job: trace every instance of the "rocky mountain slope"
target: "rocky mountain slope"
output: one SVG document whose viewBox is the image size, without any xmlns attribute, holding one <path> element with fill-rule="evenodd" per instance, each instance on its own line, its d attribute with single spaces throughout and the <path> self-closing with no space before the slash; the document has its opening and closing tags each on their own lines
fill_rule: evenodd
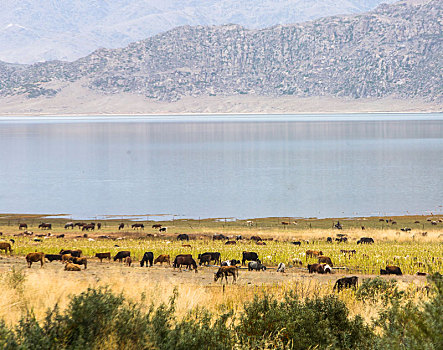
<svg viewBox="0 0 443 350">
<path fill-rule="evenodd" d="M 269 27 L 274 25 L 299 22 L 331 15 L 357 13 L 371 10 L 382 2 L 392 2 L 393 0 L 211 0 L 73 0 L 66 1 L 53 0 L 1 0 L 0 5 L 0 60 L 9 62 L 28 63 L 51 60 L 74 60 L 84 56 L 101 47 L 112 48 L 122 47 L 128 44 L 183 25 L 220 25 L 235 23 L 253 29 Z"/>
<path fill-rule="evenodd" d="M 69 84 L 80 82 L 91 90 L 105 94 L 126 93 L 139 94 L 156 101 L 176 101 L 186 96 L 210 96 L 249 95 L 272 96 L 327 96 L 361 98 L 383 97 L 418 98 L 436 101 L 442 101 L 442 90 L 443 44 L 442 40 L 443 2 L 439 0 L 411 0 L 390 5 L 381 5 L 375 10 L 361 15 L 329 17 L 305 23 L 273 27 L 261 30 L 249 30 L 237 25 L 180 27 L 145 40 L 133 43 L 123 49 L 101 49 L 72 63 L 54 61 L 26 66 L 0 63 L 0 95 L 5 96 L 25 94 L 29 97 L 54 96 Z"/>
</svg>

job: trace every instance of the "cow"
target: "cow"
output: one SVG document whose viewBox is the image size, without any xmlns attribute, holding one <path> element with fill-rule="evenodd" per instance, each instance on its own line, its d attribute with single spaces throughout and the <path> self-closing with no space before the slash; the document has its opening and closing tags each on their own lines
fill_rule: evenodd
<svg viewBox="0 0 443 350">
<path fill-rule="evenodd" d="M 264 271 L 266 270 L 266 266 L 265 266 L 259 261 L 252 261 L 248 263 L 248 271 L 256 270 L 257 271 Z"/>
<path fill-rule="evenodd" d="M 127 256 L 124 260 L 125 266 L 126 264 L 129 268 L 131 266 L 132 262 L 132 258 L 129 256 Z"/>
<path fill-rule="evenodd" d="M 69 262 L 65 264 L 65 266 L 64 270 L 67 271 L 81 271 L 81 266 L 71 263 L 69 263 Z"/>
<path fill-rule="evenodd" d="M 282 221 L 281 224 L 285 226 L 289 225 L 289 222 Z"/>
<path fill-rule="evenodd" d="M 138 223 L 133 224 L 131 225 L 132 229 L 144 229 L 144 224 Z"/>
<path fill-rule="evenodd" d="M 323 264 L 327 264 L 331 266 L 332 268 L 333 266 L 332 262 L 330 258 L 331 257 L 323 256 L 319 256 L 318 259 L 318 263 Z"/>
<path fill-rule="evenodd" d="M 341 230 L 342 230 L 342 226 L 338 220 L 337 224 L 334 225 L 335 228 Z"/>
<path fill-rule="evenodd" d="M 411 231 L 411 228 L 407 227 L 399 229 L 404 232 L 407 232 Z"/>
<path fill-rule="evenodd" d="M 124 223 L 120 223 L 118 227 L 118 230 L 124 229 L 124 225 L 125 227 Z"/>
<path fill-rule="evenodd" d="M 43 229 L 52 229 L 52 224 L 48 223 L 41 223 L 38 227 L 38 228 Z"/>
<path fill-rule="evenodd" d="M 46 258 L 49 262 L 56 261 L 61 261 L 62 259 L 62 255 L 58 254 L 45 254 L 45 260 Z"/>
<path fill-rule="evenodd" d="M 101 223 L 97 223 L 97 230 L 100 230 L 102 225 Z"/>
<path fill-rule="evenodd" d="M 65 234 L 59 234 L 61 235 L 57 235 L 56 238 L 64 238 L 65 236 Z"/>
<path fill-rule="evenodd" d="M 358 278 L 357 276 L 353 276 L 351 277 L 346 277 L 338 279 L 334 285 L 333 290 L 334 291 L 340 292 L 342 289 L 347 288 L 357 288 L 358 284 Z"/>
<path fill-rule="evenodd" d="M 345 243 L 349 240 L 348 239 L 347 237 L 338 237 L 340 238 L 336 238 L 335 241 L 339 243 Z"/>
<path fill-rule="evenodd" d="M 28 227 L 29 226 L 25 223 L 20 223 L 19 226 L 19 230 L 23 229 L 27 229 Z"/>
<path fill-rule="evenodd" d="M 62 255 L 66 254 L 70 254 L 74 257 L 80 257 L 82 253 L 82 250 L 79 249 L 75 250 L 65 250 L 63 249 L 58 253 Z"/>
<path fill-rule="evenodd" d="M 227 279 L 226 280 L 226 283 L 228 283 L 228 277 L 230 274 L 233 278 L 233 283 L 236 282 L 236 278 L 238 277 L 238 268 L 235 266 L 223 266 L 218 269 L 218 271 L 214 273 L 214 279 L 215 283 L 220 277 L 223 284 L 223 278 Z"/>
<path fill-rule="evenodd" d="M 285 264 L 281 262 L 281 264 L 280 262 L 277 268 L 277 272 L 281 272 L 283 273 L 285 272 L 285 268 L 286 268 Z"/>
<path fill-rule="evenodd" d="M 80 228 L 84 226 L 85 224 L 86 226 L 86 223 L 80 222 L 76 222 L 74 225 L 74 227 L 76 227 Z"/>
<path fill-rule="evenodd" d="M 4 250 L 5 252 L 5 254 L 9 251 L 10 254 L 12 251 L 11 244 L 8 242 L 0 242 L 0 250 Z"/>
<path fill-rule="evenodd" d="M 166 262 L 169 266 L 170 264 L 170 256 L 168 255 L 159 255 L 154 261 L 154 266 L 157 263 L 163 264 L 163 262 Z"/>
<path fill-rule="evenodd" d="M 177 255 L 175 259 L 174 260 L 173 265 L 174 269 L 179 268 L 181 272 L 181 268 L 182 265 L 186 265 L 188 269 L 194 268 L 194 269 L 197 274 L 197 265 L 191 254 L 185 254 L 181 255 Z"/>
<path fill-rule="evenodd" d="M 161 227 L 159 230 L 159 232 L 166 232 L 167 231 L 167 227 Z"/>
<path fill-rule="evenodd" d="M 140 266 L 143 267 L 145 262 L 146 262 L 146 267 L 148 267 L 148 262 L 150 267 L 152 267 L 153 266 L 154 256 L 152 252 L 145 252 L 141 261 L 140 262 Z"/>
<path fill-rule="evenodd" d="M 323 252 L 321 251 L 307 250 L 306 253 L 306 259 L 307 261 L 308 257 L 317 257 L 323 255 Z"/>
<path fill-rule="evenodd" d="M 313 273 L 316 272 L 320 274 L 328 273 L 332 273 L 332 270 L 330 266 L 326 264 L 313 264 L 307 266 L 309 273 Z"/>
<path fill-rule="evenodd" d="M 87 270 L 87 259 L 84 257 L 78 258 L 80 257 L 72 257 L 71 261 L 69 261 L 77 265 L 83 265 L 85 270 L 86 268 Z"/>
<path fill-rule="evenodd" d="M 424 272 L 417 272 L 416 275 L 419 276 L 425 276 L 428 274 Z"/>
<path fill-rule="evenodd" d="M 292 261 L 293 264 L 296 265 L 303 266 L 303 262 L 298 258 L 293 258 Z"/>
<path fill-rule="evenodd" d="M 160 229 L 162 226 L 162 224 L 154 224 L 153 223 L 152 228 L 156 229 Z"/>
<path fill-rule="evenodd" d="M 246 261 L 259 261 L 258 256 L 259 255 L 255 252 L 249 252 L 243 251 L 242 254 L 242 265 L 245 265 Z"/>
<path fill-rule="evenodd" d="M 236 245 L 237 242 L 235 241 L 226 241 L 225 245 Z"/>
<path fill-rule="evenodd" d="M 84 225 L 82 228 L 82 231 L 86 231 L 93 230 L 95 229 L 95 225 L 93 224 L 86 224 L 88 225 Z"/>
<path fill-rule="evenodd" d="M 41 266 L 42 268 L 44 264 L 45 254 L 42 252 L 34 252 L 36 253 L 31 253 L 27 254 L 25 259 L 26 259 L 28 266 L 28 268 L 31 268 L 32 263 L 35 262 L 41 262 Z"/>
<path fill-rule="evenodd" d="M 62 263 L 69 262 L 72 260 L 72 255 L 70 254 L 62 254 Z"/>
<path fill-rule="evenodd" d="M 177 240 L 183 241 L 184 240 L 189 241 L 189 236 L 186 234 L 180 234 L 177 236 Z"/>
<path fill-rule="evenodd" d="M 214 234 L 213 236 L 213 240 L 225 240 L 229 239 L 228 237 L 222 234 Z"/>
<path fill-rule="evenodd" d="M 199 263 L 200 267 L 204 262 L 206 265 L 208 264 L 212 261 L 214 261 L 215 264 L 221 264 L 221 256 L 219 252 L 206 252 L 202 254 L 200 254 L 198 255 Z"/>
<path fill-rule="evenodd" d="M 236 235 L 236 240 L 242 240 L 243 239 L 242 235 Z"/>
<path fill-rule="evenodd" d="M 239 262 L 241 261 L 234 259 L 230 260 L 222 261 L 221 266 L 233 266 L 241 263 Z"/>
<path fill-rule="evenodd" d="M 361 239 L 357 241 L 357 244 L 373 244 L 374 242 L 373 238 L 367 237 L 361 237 L 363 238 L 359 238 Z"/>
<path fill-rule="evenodd" d="M 111 253 L 109 252 L 105 252 L 103 253 L 96 253 L 95 256 L 96 257 L 100 260 L 101 263 L 103 259 L 108 259 L 110 262 L 111 258 Z"/>
<path fill-rule="evenodd" d="M 383 275 L 395 274 L 396 275 L 402 275 L 402 272 L 400 268 L 396 266 L 392 266 L 388 265 L 385 269 L 380 269 L 380 274 Z"/>
<path fill-rule="evenodd" d="M 256 241 L 256 244 L 259 245 L 266 245 L 266 242 L 260 241 Z"/>
<path fill-rule="evenodd" d="M 74 228 L 74 224 L 73 222 L 69 222 L 64 225 L 64 229 L 68 229 L 69 228 L 73 229 Z"/>
<path fill-rule="evenodd" d="M 251 236 L 251 238 L 250 239 L 255 241 L 257 241 L 255 242 L 262 241 L 262 238 L 259 236 Z"/>
<path fill-rule="evenodd" d="M 327 241 L 326 239 L 327 243 L 332 243 L 333 242 L 332 237 L 327 237 Z"/>
<path fill-rule="evenodd" d="M 119 260 L 120 263 L 122 263 L 122 260 L 127 257 L 130 256 L 130 251 L 119 251 L 114 257 L 113 259 L 114 261 Z"/>
</svg>

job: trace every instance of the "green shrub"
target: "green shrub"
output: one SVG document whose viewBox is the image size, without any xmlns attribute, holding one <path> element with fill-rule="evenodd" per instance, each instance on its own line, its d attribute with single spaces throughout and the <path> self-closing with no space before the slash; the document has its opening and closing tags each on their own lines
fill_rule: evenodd
<svg viewBox="0 0 443 350">
<path fill-rule="evenodd" d="M 392 279 L 390 280 L 386 280 L 379 277 L 369 279 L 364 279 L 363 282 L 358 289 L 356 293 L 356 300 L 375 302 L 381 299 L 385 304 L 391 301 L 400 299 L 404 294 L 404 292 L 398 290 L 397 281 Z"/>
</svg>

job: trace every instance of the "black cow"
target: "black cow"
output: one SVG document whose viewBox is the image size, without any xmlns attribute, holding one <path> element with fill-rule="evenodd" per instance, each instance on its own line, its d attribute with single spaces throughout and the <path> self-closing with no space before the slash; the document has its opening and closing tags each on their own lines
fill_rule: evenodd
<svg viewBox="0 0 443 350">
<path fill-rule="evenodd" d="M 120 223 L 118 227 L 119 230 L 124 229 L 124 223 Z"/>
<path fill-rule="evenodd" d="M 327 243 L 332 243 L 333 242 L 332 237 L 327 237 Z"/>
<path fill-rule="evenodd" d="M 411 228 L 407 227 L 399 229 L 404 232 L 407 232 L 411 231 Z"/>
<path fill-rule="evenodd" d="M 72 257 L 80 257 L 82 253 L 82 250 L 66 250 L 62 249 L 59 253 L 60 255 L 71 254 Z"/>
<path fill-rule="evenodd" d="M 342 226 L 338 220 L 337 224 L 334 225 L 335 228 L 341 230 L 342 228 Z"/>
<path fill-rule="evenodd" d="M 38 227 L 38 228 L 45 229 L 52 229 L 52 224 L 48 223 L 41 223 Z"/>
<path fill-rule="evenodd" d="M 186 234 L 180 234 L 177 236 L 177 240 L 183 241 L 184 240 L 189 241 L 189 236 Z"/>
<path fill-rule="evenodd" d="M 236 235 L 236 240 L 242 240 L 243 239 L 242 235 Z"/>
<path fill-rule="evenodd" d="M 93 223 L 85 225 L 82 227 L 82 231 L 87 231 L 96 229 L 95 228 L 95 224 L 91 224 Z"/>
<path fill-rule="evenodd" d="M 234 259 L 230 260 L 222 261 L 221 266 L 234 266 L 241 263 L 239 262 L 241 261 Z"/>
<path fill-rule="evenodd" d="M 336 289 L 338 293 L 339 292 L 343 289 L 346 288 L 356 288 L 358 285 L 358 278 L 357 276 L 354 276 L 350 277 L 345 277 L 337 280 L 333 288 L 334 292 Z"/>
<path fill-rule="evenodd" d="M 146 262 L 146 267 L 148 267 L 148 261 L 151 268 L 153 265 L 154 256 L 152 252 L 145 252 L 141 261 L 140 262 L 140 266 L 143 267 L 145 262 Z"/>
<path fill-rule="evenodd" d="M 130 251 L 119 251 L 115 256 L 113 259 L 114 261 L 119 260 L 120 264 L 124 258 L 129 257 L 130 257 Z"/>
<path fill-rule="evenodd" d="M 213 236 L 213 240 L 223 240 L 227 239 L 226 240 L 230 238 L 222 234 L 214 234 Z"/>
<path fill-rule="evenodd" d="M 242 265 L 245 265 L 245 262 L 248 261 L 259 261 L 258 256 L 258 254 L 254 252 L 245 252 L 245 250 L 242 254 Z"/>
<path fill-rule="evenodd" d="M 402 275 L 402 272 L 400 268 L 396 266 L 391 266 L 387 265 L 385 269 L 380 269 L 380 274 L 383 275 L 387 275 L 391 274 L 398 275 Z"/>
<path fill-rule="evenodd" d="M 348 238 L 346 237 L 341 237 L 334 239 L 339 243 L 344 243 L 348 241 Z"/>
<path fill-rule="evenodd" d="M 73 222 L 69 222 L 64 225 L 64 229 L 68 229 L 69 228 L 73 229 L 74 228 L 74 224 Z"/>
<path fill-rule="evenodd" d="M 45 258 L 50 262 L 55 261 L 61 261 L 62 259 L 62 255 L 60 254 L 45 254 Z"/>
<path fill-rule="evenodd" d="M 144 229 L 144 224 L 138 223 L 134 224 L 131 225 L 132 229 L 136 229 L 141 228 L 139 229 Z"/>
<path fill-rule="evenodd" d="M 374 242 L 373 238 L 367 237 L 361 237 L 363 238 L 359 238 L 361 239 L 357 241 L 357 244 L 373 244 Z"/>
<path fill-rule="evenodd" d="M 221 257 L 219 252 L 206 252 L 202 254 L 200 254 L 198 255 L 199 263 L 200 266 L 205 263 L 205 264 L 209 264 L 212 260 L 216 264 L 221 264 Z"/>
<path fill-rule="evenodd" d="M 252 261 L 248 263 L 248 271 L 256 270 L 257 271 L 264 271 L 266 270 L 266 266 L 262 265 L 261 262 L 257 261 Z"/>
<path fill-rule="evenodd" d="M 301 246 L 301 241 L 294 241 L 292 242 L 291 243 L 297 246 Z"/>
</svg>

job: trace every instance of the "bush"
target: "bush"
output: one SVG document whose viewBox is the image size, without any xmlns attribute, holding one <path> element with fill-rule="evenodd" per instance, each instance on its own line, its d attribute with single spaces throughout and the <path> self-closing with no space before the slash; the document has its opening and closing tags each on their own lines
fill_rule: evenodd
<svg viewBox="0 0 443 350">
<path fill-rule="evenodd" d="M 381 299 L 385 304 L 394 300 L 400 299 L 404 294 L 404 292 L 398 290 L 397 281 L 392 279 L 390 280 L 386 280 L 378 277 L 371 279 L 364 279 L 363 282 L 358 289 L 356 293 L 356 300 L 376 302 Z"/>
</svg>

